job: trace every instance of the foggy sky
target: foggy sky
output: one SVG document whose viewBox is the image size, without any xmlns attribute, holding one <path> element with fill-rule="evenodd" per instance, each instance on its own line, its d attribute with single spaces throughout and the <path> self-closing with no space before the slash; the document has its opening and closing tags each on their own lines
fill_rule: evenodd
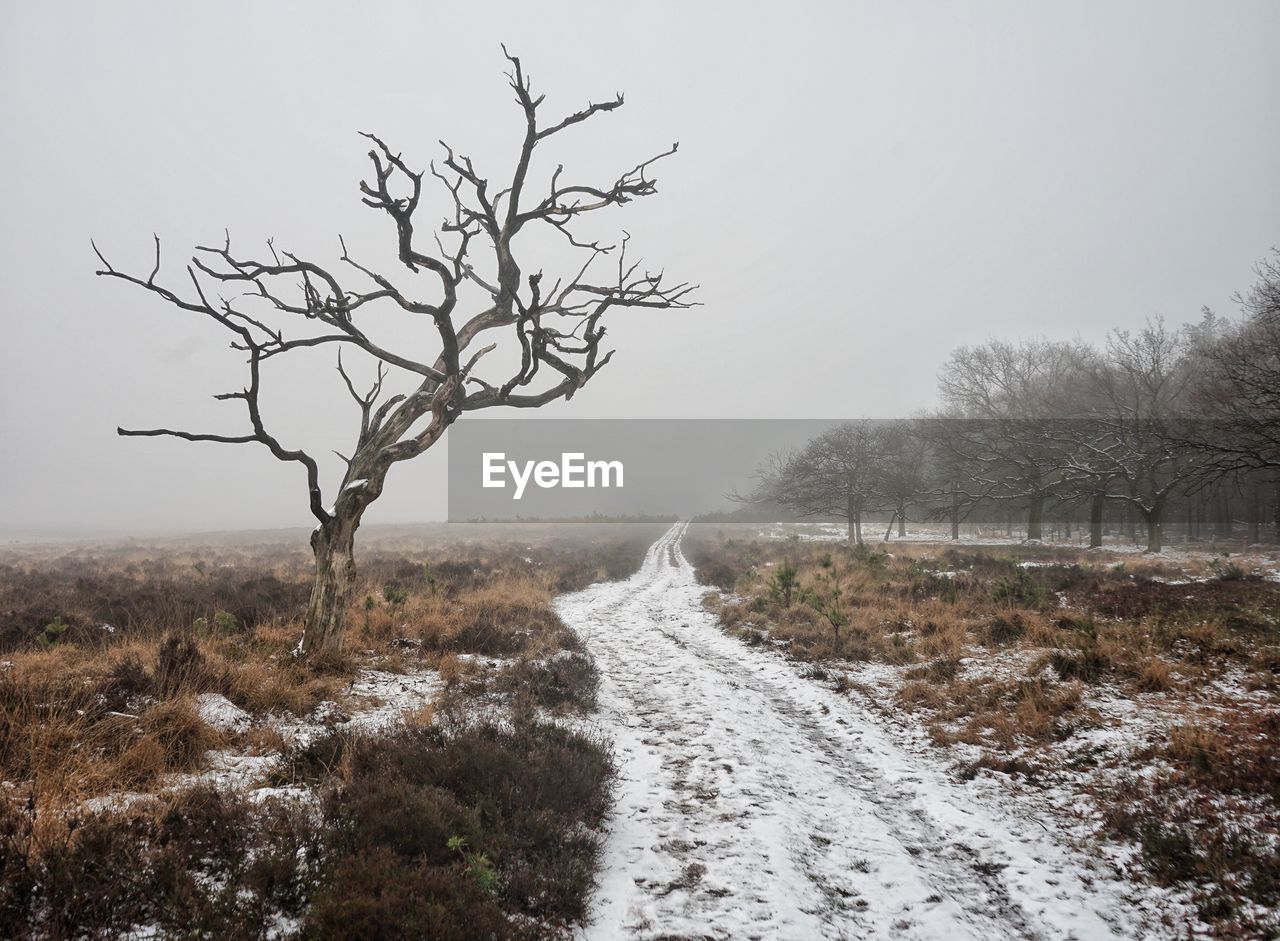
<svg viewBox="0 0 1280 941">
<path fill-rule="evenodd" d="M 1280 5 L 1273 2 L 1065 4 L 663 3 L 313 4 L 7 3 L 0 13 L 3 338 L 0 342 L 0 536 L 37 530 L 91 533 L 309 526 L 301 466 L 276 463 L 263 448 L 115 437 L 116 424 L 242 433 L 243 406 L 210 399 L 243 383 L 243 367 L 221 327 L 94 274 L 91 235 L 114 265 L 147 274 L 154 231 L 166 244 L 165 273 L 176 285 L 190 247 L 232 234 L 235 245 L 258 252 L 262 239 L 336 265 L 339 231 L 358 255 L 381 262 L 394 250 L 390 220 L 360 204 L 356 184 L 367 173 L 367 144 L 356 131 L 375 130 L 416 167 L 439 155 L 440 137 L 473 156 L 494 180 L 510 172 L 522 120 L 505 80 L 500 41 L 521 57 L 548 114 L 567 113 L 623 90 L 627 106 L 557 139 L 565 170 L 604 179 L 679 140 L 680 154 L 658 166 L 659 195 L 608 214 L 602 234 L 625 227 L 648 262 L 703 286 L 694 311 L 624 312 L 609 327 L 615 358 L 574 401 L 544 410 L 551 417 L 892 417 L 933 404 L 936 368 L 956 345 L 1037 335 L 1094 339 L 1158 312 L 1175 322 L 1195 319 L 1202 304 L 1232 314 L 1231 294 L 1250 285 L 1252 264 L 1280 240 Z M 350 442 L 359 421 L 325 354 L 267 374 L 262 407 L 278 438 L 321 455 Z M 443 449 L 395 469 L 368 522 L 419 521 L 445 516 Z M 422 324 L 385 324 L 389 336 L 426 344 Z M 422 225 L 444 214 L 442 202 L 421 210 Z"/>
</svg>

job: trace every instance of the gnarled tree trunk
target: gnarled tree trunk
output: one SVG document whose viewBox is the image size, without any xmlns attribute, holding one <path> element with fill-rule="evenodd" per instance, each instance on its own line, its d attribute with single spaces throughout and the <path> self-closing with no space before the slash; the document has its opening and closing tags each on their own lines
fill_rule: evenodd
<svg viewBox="0 0 1280 941">
<path fill-rule="evenodd" d="M 953 483 L 950 519 L 951 527 L 951 538 L 954 542 L 959 539 L 959 527 L 960 517 L 959 494 L 955 489 Z"/>
<path fill-rule="evenodd" d="M 846 498 L 847 530 L 847 542 L 850 547 L 861 545 L 862 541 L 861 528 L 861 503 L 851 491 Z"/>
<path fill-rule="evenodd" d="M 1158 502 L 1149 509 L 1143 509 L 1141 514 L 1146 524 L 1147 530 L 1147 546 L 1145 551 L 1149 553 L 1158 553 L 1162 551 L 1162 515 L 1163 507 Z"/>
<path fill-rule="evenodd" d="M 1037 494 L 1032 497 L 1028 512 L 1027 540 L 1034 540 L 1038 541 L 1042 539 L 1044 498 L 1042 494 Z"/>
<path fill-rule="evenodd" d="M 1249 481 L 1246 497 L 1246 506 L 1247 532 L 1246 541 L 1250 546 L 1261 542 L 1261 503 L 1258 485 L 1256 479 Z"/>
<path fill-rule="evenodd" d="M 356 569 L 353 550 L 355 532 L 359 525 L 359 515 L 348 513 L 341 516 L 335 515 L 329 523 L 316 528 L 310 540 L 317 564 L 299 652 L 307 656 L 341 649 L 344 617 L 351 602 L 356 579 Z"/>
<path fill-rule="evenodd" d="M 1090 510 L 1090 535 L 1089 548 L 1100 548 L 1103 544 L 1103 520 L 1106 495 L 1100 492 L 1094 494 L 1091 499 Z"/>
<path fill-rule="evenodd" d="M 1273 506 L 1273 513 L 1274 533 L 1276 542 L 1280 544 L 1280 478 L 1278 478 L 1273 485 L 1274 490 L 1273 495 L 1274 499 Z"/>
</svg>

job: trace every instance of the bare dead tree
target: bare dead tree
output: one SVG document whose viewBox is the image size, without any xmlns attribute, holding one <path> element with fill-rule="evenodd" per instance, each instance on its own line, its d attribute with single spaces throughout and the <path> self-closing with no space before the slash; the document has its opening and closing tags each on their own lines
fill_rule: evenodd
<svg viewBox="0 0 1280 941">
<path fill-rule="evenodd" d="M 102 267 L 95 274 L 128 282 L 187 312 L 211 318 L 232 334 L 232 347 L 247 357 L 248 383 L 214 398 L 244 402 L 250 428 L 241 434 L 199 433 L 165 428 L 117 430 L 121 436 L 171 436 L 191 441 L 265 445 L 277 460 L 299 464 L 305 470 L 309 507 L 318 524 L 311 538 L 317 568 L 299 651 L 307 655 L 338 648 L 355 580 L 354 536 L 365 510 L 381 495 L 389 468 L 424 453 L 465 412 L 496 407 L 532 408 L 571 397 L 610 361 L 602 319 L 613 308 L 671 309 L 692 307 L 691 284 L 673 284 L 628 258 L 626 234 L 616 246 L 587 240 L 576 232 L 578 219 L 586 214 L 656 194 L 652 165 L 676 152 L 677 145 L 636 164 L 606 183 L 567 183 L 561 164 L 537 193 L 529 170 L 536 150 L 564 132 L 624 105 L 621 94 L 553 121 L 542 121 L 543 95 L 535 96 L 519 59 L 504 50 L 509 80 L 524 121 L 523 140 L 511 176 L 496 187 L 472 159 L 443 143 L 443 162 L 418 171 L 379 137 L 369 132 L 371 175 L 359 185 L 364 204 L 387 215 L 395 226 L 398 262 L 412 274 L 428 276 L 426 299 L 353 258 L 340 236 L 340 268 L 326 267 L 268 243 L 264 258 L 234 252 L 229 235 L 217 246 L 198 246 L 186 270 L 188 289 L 161 283 L 161 245 L 156 237 L 154 265 L 145 277 L 116 270 L 94 246 Z M 328 504 L 322 495 L 318 462 L 309 452 L 285 445 L 265 424 L 260 406 L 263 365 L 284 353 L 314 347 L 334 347 L 340 378 L 359 409 L 361 424 L 336 496 Z M 374 305 L 430 320 L 441 349 L 433 361 L 382 347 L 356 320 Z M 526 273 L 518 259 L 517 235 L 537 227 L 563 238 L 581 254 L 581 264 L 552 282 L 541 270 Z M 428 249 L 418 237 L 419 212 L 428 173 L 440 188 L 449 210 Z M 501 339 L 518 346 L 521 364 L 513 372 L 486 376 L 480 364 Z M 354 349 L 376 362 L 375 380 L 367 390 L 359 389 L 341 360 L 341 351 Z M 410 392 L 384 396 L 384 382 L 390 373 L 410 379 Z M 482 299 L 467 313 L 461 297 L 463 288 Z M 217 293 L 218 287 L 242 291 L 230 299 Z"/>
<path fill-rule="evenodd" d="M 802 517 L 823 516 L 841 518 L 847 521 L 847 541 L 850 546 L 862 544 L 862 522 L 864 513 L 882 509 L 885 498 L 879 487 L 882 471 L 880 464 L 881 445 L 879 427 L 869 419 L 835 425 L 811 440 L 800 450 L 790 455 L 774 455 L 756 471 L 756 488 L 750 495 L 737 498 L 745 502 L 772 503 L 787 508 Z"/>
<path fill-rule="evenodd" d="M 1275 250 L 1255 266 L 1257 280 L 1248 293 L 1236 297 L 1244 316 L 1240 322 L 1228 324 L 1206 313 L 1206 319 L 1220 327 L 1201 343 L 1201 366 L 1193 386 L 1195 409 L 1204 422 L 1197 445 L 1218 453 L 1220 463 L 1228 470 L 1261 470 L 1273 472 L 1280 468 L 1280 250 Z"/>
<path fill-rule="evenodd" d="M 1028 540 L 1042 539 L 1044 506 L 1061 491 L 1062 471 L 1059 448 L 1046 431 L 1048 419 L 1069 413 L 1077 404 L 1080 371 L 1091 361 L 1091 352 L 1080 343 L 1032 339 L 1015 343 L 992 341 L 977 347 L 959 347 L 939 372 L 939 392 L 946 408 L 941 420 L 930 423 L 930 435 L 936 448 L 950 456 L 945 461 L 960 473 L 946 485 L 946 493 L 970 510 L 982 503 L 1026 507 Z"/>
<path fill-rule="evenodd" d="M 910 420 L 897 420 L 878 427 L 879 451 L 877 466 L 877 489 L 894 511 L 889 530 L 896 521 L 899 538 L 905 538 L 908 506 L 919 499 L 928 486 L 926 474 L 928 450 L 928 441 L 923 433 L 924 423 Z"/>
<path fill-rule="evenodd" d="M 1128 507 L 1140 516 L 1147 530 L 1147 552 L 1162 551 L 1164 518 L 1174 497 L 1194 494 L 1218 475 L 1212 456 L 1186 444 L 1188 422 L 1185 411 L 1193 362 L 1188 355 L 1186 336 L 1168 329 L 1162 318 L 1154 317 L 1140 331 L 1112 330 L 1101 358 L 1095 362 L 1092 381 L 1097 393 L 1092 415 L 1086 421 L 1054 423 L 1055 438 L 1062 447 L 1059 466 L 1065 477 L 1064 489 L 1097 494 Z M 1091 544 L 1099 543 L 1100 510 L 1091 511 Z"/>
</svg>

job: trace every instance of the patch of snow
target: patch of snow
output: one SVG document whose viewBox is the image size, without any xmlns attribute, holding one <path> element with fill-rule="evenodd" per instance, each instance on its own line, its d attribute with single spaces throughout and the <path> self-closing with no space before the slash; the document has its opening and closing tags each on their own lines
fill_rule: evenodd
<svg viewBox="0 0 1280 941">
<path fill-rule="evenodd" d="M 204 755 L 204 768 L 198 772 L 170 775 L 165 782 L 168 786 L 174 788 L 187 787 L 199 784 L 208 785 L 225 790 L 243 790 L 251 788 L 265 778 L 278 764 L 280 759 L 279 755 L 248 755 L 229 750 L 211 750 Z"/>
<path fill-rule="evenodd" d="M 344 728 L 361 732 L 385 732 L 400 724 L 405 714 L 421 709 L 430 703 L 444 687 L 437 672 L 430 670 L 401 674 L 375 670 L 365 670 L 349 689 L 348 694 L 352 701 L 353 715 Z"/>
<path fill-rule="evenodd" d="M 383 735 L 401 725 L 406 714 L 427 707 L 444 685 L 436 671 L 426 668 L 401 674 L 366 668 L 348 688 L 342 702 L 323 701 L 306 717 L 271 715 L 263 723 L 277 732 L 288 745 L 305 746 L 339 725 L 346 731 Z M 263 782 L 279 765 L 283 757 L 280 753 L 250 754 L 232 748 L 207 751 L 200 771 L 167 775 L 163 783 L 168 790 L 203 784 L 230 790 L 244 791 L 253 801 L 306 799 L 312 796 L 310 789 L 295 787 L 263 787 Z M 204 722 L 228 732 L 244 732 L 257 724 L 252 716 L 240 709 L 220 694 L 210 693 L 197 698 L 197 710 Z M 84 805 L 90 811 L 121 809 L 152 795 L 132 792 L 116 792 L 87 800 Z"/>
<path fill-rule="evenodd" d="M 218 693 L 205 693 L 197 697 L 196 706 L 198 715 L 205 723 L 223 732 L 240 733 L 248 728 L 252 720 L 250 714 L 229 701 L 226 697 Z"/>
<path fill-rule="evenodd" d="M 429 704 L 444 687 L 438 673 L 431 669 L 398 673 L 366 668 L 348 687 L 341 703 L 326 701 L 319 703 L 310 715 L 302 719 L 286 716 L 274 716 L 269 723 L 288 743 L 295 745 L 305 745 L 319 738 L 337 725 L 347 731 L 378 733 L 389 731 L 402 722 L 405 714 L 422 708 Z"/>
<path fill-rule="evenodd" d="M 144 793 L 128 791 L 110 793 L 85 800 L 82 807 L 92 813 L 121 811 L 125 809 L 137 801 L 146 799 L 152 796 Z"/>
<path fill-rule="evenodd" d="M 456 654 L 456 659 L 459 663 L 472 664 L 480 667 L 489 668 L 500 668 L 512 662 L 511 659 L 476 654 L 464 653 Z"/>
<path fill-rule="evenodd" d="M 312 800 L 316 795 L 315 791 L 311 788 L 299 785 L 289 785 L 274 787 L 258 787 L 248 791 L 247 796 L 252 803 L 260 804 L 270 801 L 290 802 L 297 803 Z"/>
</svg>

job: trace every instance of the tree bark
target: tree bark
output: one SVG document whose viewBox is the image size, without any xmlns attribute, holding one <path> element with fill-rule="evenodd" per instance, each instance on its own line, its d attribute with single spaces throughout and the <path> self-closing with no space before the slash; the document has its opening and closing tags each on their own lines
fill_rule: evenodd
<svg viewBox="0 0 1280 941">
<path fill-rule="evenodd" d="M 304 631 L 298 652 L 305 656 L 341 650 L 344 620 L 355 584 L 354 537 L 359 524 L 359 515 L 347 514 L 340 516 L 335 515 L 329 524 L 318 527 L 313 533 L 311 541 L 316 563 L 314 582 L 304 624 Z"/>
<path fill-rule="evenodd" d="M 1273 506 L 1274 518 L 1275 539 L 1277 543 L 1280 543 L 1280 479 L 1278 479 L 1274 486 L 1274 502 Z"/>
<path fill-rule="evenodd" d="M 1247 502 L 1247 519 L 1248 523 L 1247 544 L 1252 545 L 1261 542 L 1261 511 L 1259 489 L 1256 479 L 1249 481 L 1246 498 Z"/>
<path fill-rule="evenodd" d="M 1272 515 L 1274 515 L 1275 529 L 1276 542 L 1280 544 L 1280 479 L 1276 479 L 1274 490 L 1271 495 L 1275 502 L 1271 504 Z"/>
<path fill-rule="evenodd" d="M 905 538 L 906 534 L 905 501 L 900 501 L 897 508 L 898 524 L 898 532 L 899 538 Z"/>
<path fill-rule="evenodd" d="M 1105 493 L 1099 492 L 1092 495 L 1090 507 L 1090 548 L 1100 548 L 1103 544 L 1103 522 L 1105 503 Z"/>
<path fill-rule="evenodd" d="M 1027 540 L 1042 540 L 1044 496 L 1038 494 L 1033 497 L 1029 507 L 1027 529 Z"/>
<path fill-rule="evenodd" d="M 1147 542 L 1146 553 L 1158 553 L 1162 551 L 1162 544 L 1161 523 L 1162 509 L 1158 504 L 1149 510 L 1144 510 L 1142 514 L 1147 525 Z"/>
<path fill-rule="evenodd" d="M 951 539 L 956 542 L 959 538 L 959 494 L 953 489 L 952 495 L 951 516 Z M 1277 526 L 1279 532 L 1280 530 L 1280 511 L 1277 514 Z M 1280 492 L 1280 486 L 1277 491 Z"/>
</svg>

